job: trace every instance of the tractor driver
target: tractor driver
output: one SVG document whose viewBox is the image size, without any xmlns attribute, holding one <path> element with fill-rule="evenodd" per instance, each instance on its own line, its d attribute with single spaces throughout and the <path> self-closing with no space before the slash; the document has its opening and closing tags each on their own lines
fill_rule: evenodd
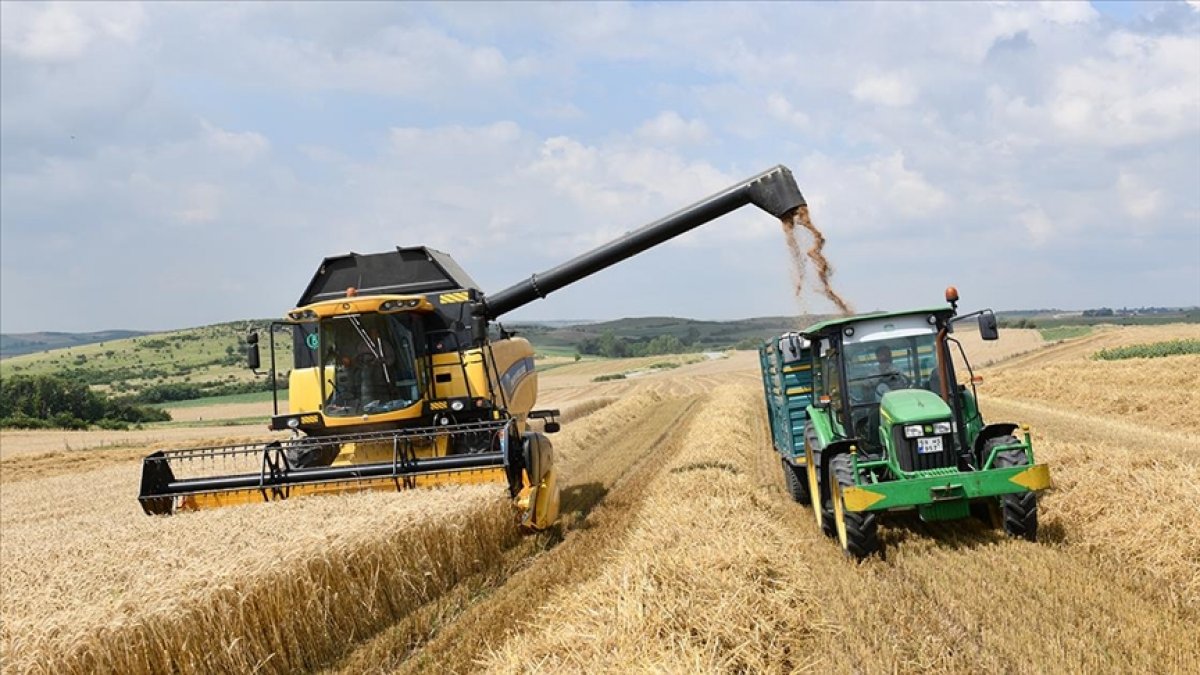
<svg viewBox="0 0 1200 675">
<path fill-rule="evenodd" d="M 872 378 L 877 399 L 882 399 L 883 394 L 893 389 L 908 388 L 908 380 L 893 362 L 892 348 L 886 345 L 881 345 L 875 349 L 876 361 L 876 371 Z"/>
</svg>

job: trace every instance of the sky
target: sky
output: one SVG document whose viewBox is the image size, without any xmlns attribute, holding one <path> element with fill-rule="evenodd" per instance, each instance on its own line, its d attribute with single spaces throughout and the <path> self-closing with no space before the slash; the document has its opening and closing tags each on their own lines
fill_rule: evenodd
<svg viewBox="0 0 1200 675">
<path fill-rule="evenodd" d="M 0 332 L 166 329 L 281 315 L 292 307 L 324 257 L 425 244 L 449 253 L 492 293 L 777 164 L 790 167 L 826 240 L 836 288 L 860 311 L 939 304 L 945 285 L 957 285 L 965 307 L 1081 309 L 1099 307 L 1200 305 L 1200 2 L 1074 3 L 367 3 L 2 3 L 0 16 Z M 598 319 L 654 315 L 726 319 L 832 309 L 813 292 L 796 299 L 780 222 L 749 206 L 514 312 L 509 320 Z"/>
</svg>

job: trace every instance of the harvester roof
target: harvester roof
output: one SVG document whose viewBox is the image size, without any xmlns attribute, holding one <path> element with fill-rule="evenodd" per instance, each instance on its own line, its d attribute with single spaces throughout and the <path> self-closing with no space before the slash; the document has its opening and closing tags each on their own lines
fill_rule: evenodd
<svg viewBox="0 0 1200 675">
<path fill-rule="evenodd" d="M 349 253 L 344 255 L 325 258 L 296 305 L 301 307 L 317 302 L 345 296 L 347 288 L 354 287 L 359 295 L 404 294 L 424 294 L 457 289 L 479 289 L 478 285 L 447 253 L 423 247 L 397 247 L 395 251 L 372 254 Z"/>
</svg>

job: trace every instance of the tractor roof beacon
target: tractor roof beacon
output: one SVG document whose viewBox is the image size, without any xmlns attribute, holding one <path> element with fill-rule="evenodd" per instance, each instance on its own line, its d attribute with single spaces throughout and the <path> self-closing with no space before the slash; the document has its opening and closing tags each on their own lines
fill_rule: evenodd
<svg viewBox="0 0 1200 675">
<path fill-rule="evenodd" d="M 957 314 L 958 291 L 951 286 L 946 292 L 947 306 L 835 318 L 767 341 L 759 350 L 766 401 L 775 450 L 780 456 L 789 493 L 797 501 L 811 505 L 816 522 L 826 535 L 837 538 L 846 554 L 857 559 L 884 553 L 878 534 L 878 518 L 885 513 L 915 511 L 923 521 L 944 521 L 976 516 L 1018 538 L 1037 539 L 1037 491 L 1051 487 L 1048 466 L 1035 463 L 1028 427 L 1010 423 L 985 423 L 976 401 L 975 377 L 960 343 L 952 335 L 956 324 L 975 317 L 983 340 L 999 339 L 995 316 L 990 309 L 963 315 Z M 952 345 L 968 371 L 961 385 L 952 356 Z"/>
</svg>

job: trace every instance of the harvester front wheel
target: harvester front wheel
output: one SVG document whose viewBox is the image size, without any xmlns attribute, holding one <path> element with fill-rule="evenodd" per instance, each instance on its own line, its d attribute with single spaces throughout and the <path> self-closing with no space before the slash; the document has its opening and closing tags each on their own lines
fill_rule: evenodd
<svg viewBox="0 0 1200 675">
<path fill-rule="evenodd" d="M 1001 496 L 1000 509 L 1004 530 L 1010 536 L 1036 542 L 1038 524 L 1037 511 L 1037 497 L 1035 492 L 1029 491 Z M 994 468 L 1008 468 L 1028 465 L 1028 457 L 1022 449 L 1001 450 L 997 455 L 994 464 Z M 984 447 L 985 456 L 990 455 L 991 448 L 997 445 L 1008 445 L 1020 442 L 1014 437 L 1007 436 L 987 441 Z"/>
<path fill-rule="evenodd" d="M 781 458 L 781 463 L 788 493 L 795 502 L 808 505 L 810 501 L 807 474 L 802 475 L 801 470 L 793 465 L 785 459 Z"/>
<path fill-rule="evenodd" d="M 848 511 L 845 507 L 842 490 L 856 485 L 851 458 L 847 455 L 840 455 L 832 458 L 829 467 L 829 480 L 833 506 L 833 518 L 839 543 L 847 556 L 860 560 L 875 554 L 882 554 L 882 548 L 878 536 L 878 518 L 876 513 Z"/>
</svg>

